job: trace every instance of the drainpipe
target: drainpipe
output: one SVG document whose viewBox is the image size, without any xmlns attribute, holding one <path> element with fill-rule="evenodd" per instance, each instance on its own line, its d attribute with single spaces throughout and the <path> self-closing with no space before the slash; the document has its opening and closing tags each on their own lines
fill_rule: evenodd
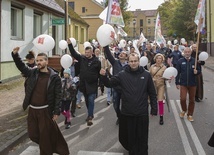
<svg viewBox="0 0 214 155">
<path fill-rule="evenodd" d="M 211 16 L 212 16 L 211 9 L 211 0 L 209 0 L 209 22 L 210 26 L 209 24 L 210 29 L 210 33 L 209 37 L 210 45 L 209 43 L 210 47 L 210 54 L 212 57 L 212 41 L 211 38 L 212 40 L 211 34 L 212 36 L 212 26 L 211 28 L 212 24 L 211 21 L 212 23 Z"/>
<path fill-rule="evenodd" d="M 1 59 L 1 25 L 2 21 L 1 23 L 1 17 L 0 20 L 0 83 L 2 83 L 1 80 L 1 62 L 2 64 Z M 1 13 L 2 7 L 1 9 L 2 5 L 2 0 L 0 0 L 0 17 L 2 16 Z"/>
</svg>

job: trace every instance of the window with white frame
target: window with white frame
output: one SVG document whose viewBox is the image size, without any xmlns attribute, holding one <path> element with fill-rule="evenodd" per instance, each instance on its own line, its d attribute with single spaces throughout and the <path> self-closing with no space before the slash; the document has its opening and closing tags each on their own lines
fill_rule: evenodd
<svg viewBox="0 0 214 155">
<path fill-rule="evenodd" d="M 12 5 L 11 8 L 11 39 L 23 39 L 23 29 L 24 31 L 23 24 L 23 8 L 20 8 Z"/>
<path fill-rule="evenodd" d="M 42 14 L 35 12 L 34 11 L 34 15 L 33 22 L 34 22 L 33 25 L 33 36 L 34 38 L 41 34 L 42 34 Z"/>
</svg>

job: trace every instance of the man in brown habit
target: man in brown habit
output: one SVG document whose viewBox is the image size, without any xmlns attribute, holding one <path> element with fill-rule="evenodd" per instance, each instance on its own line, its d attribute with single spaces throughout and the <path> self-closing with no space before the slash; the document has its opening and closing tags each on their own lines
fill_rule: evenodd
<svg viewBox="0 0 214 155">
<path fill-rule="evenodd" d="M 28 78 L 26 85 L 26 92 L 23 104 L 23 108 L 25 111 L 29 105 L 27 122 L 28 124 L 28 134 L 30 139 L 35 143 L 39 144 L 40 151 L 40 155 L 52 155 L 53 153 L 57 153 L 61 155 L 68 155 L 69 151 L 68 146 L 62 134 L 57 125 L 56 121 L 60 113 L 61 88 L 61 80 L 57 72 L 51 68 L 47 67 L 48 63 L 48 56 L 44 53 L 38 53 L 36 60 L 37 68 L 31 69 L 26 66 L 21 59 L 18 53 L 19 47 L 13 48 L 12 55 L 13 59 L 17 67 L 22 73 L 26 77 Z"/>
</svg>

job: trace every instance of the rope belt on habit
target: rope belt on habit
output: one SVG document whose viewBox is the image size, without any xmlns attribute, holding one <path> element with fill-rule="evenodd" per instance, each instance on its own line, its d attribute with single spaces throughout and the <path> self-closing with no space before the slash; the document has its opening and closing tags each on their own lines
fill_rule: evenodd
<svg viewBox="0 0 214 155">
<path fill-rule="evenodd" d="M 31 108 L 36 109 L 43 109 L 48 107 L 48 105 L 41 106 L 37 106 L 29 105 Z"/>
</svg>

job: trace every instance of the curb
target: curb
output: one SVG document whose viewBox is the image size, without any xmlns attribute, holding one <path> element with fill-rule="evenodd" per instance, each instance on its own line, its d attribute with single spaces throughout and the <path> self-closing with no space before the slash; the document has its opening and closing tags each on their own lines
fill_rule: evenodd
<svg viewBox="0 0 214 155">
<path fill-rule="evenodd" d="M 0 148 L 0 154 L 3 155 L 8 155 L 8 153 L 12 147 L 13 147 L 22 142 L 26 139 L 28 138 L 27 129 L 23 131 L 12 139 L 8 141 L 2 146 Z"/>
</svg>

